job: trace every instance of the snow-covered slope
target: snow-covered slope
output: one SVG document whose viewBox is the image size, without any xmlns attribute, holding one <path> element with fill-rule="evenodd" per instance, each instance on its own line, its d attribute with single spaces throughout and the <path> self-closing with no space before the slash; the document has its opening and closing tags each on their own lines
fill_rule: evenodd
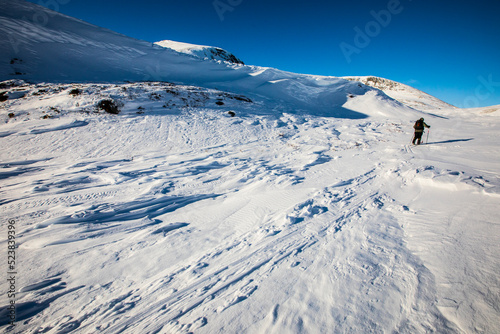
<svg viewBox="0 0 500 334">
<path fill-rule="evenodd" d="M 156 42 L 155 44 L 163 47 L 172 49 L 179 52 L 203 59 L 227 61 L 236 64 L 240 64 L 244 65 L 244 63 L 233 54 L 227 51 L 217 47 L 197 45 L 187 43 L 179 42 L 168 40 L 162 40 L 164 41 Z"/>
<path fill-rule="evenodd" d="M 0 13 L 0 34 L 8 37 L 1 40 L 0 49 L 0 80 L 20 79 L 38 82 L 112 82 L 139 81 L 165 81 L 224 90 L 246 95 L 256 100 L 280 101 L 279 106 L 283 111 L 294 112 L 306 111 L 320 115 L 349 118 L 361 118 L 369 116 L 364 110 L 355 110 L 344 106 L 353 99 L 374 100 L 378 106 L 387 104 L 398 107 L 399 103 L 392 100 L 378 90 L 339 78 L 304 75 L 286 72 L 275 69 L 202 60 L 173 50 L 130 38 L 60 14 L 22 0 L 0 0 L 0 6 L 4 9 Z M 387 113 L 392 107 L 375 110 L 376 113 Z M 32 19 L 36 17 L 47 17 L 44 21 Z"/>
<path fill-rule="evenodd" d="M 497 106 L 484 107 L 480 108 L 462 109 L 465 110 L 467 112 L 472 114 L 485 115 L 499 116 L 500 114 L 500 105 L 495 105 Z"/>
<path fill-rule="evenodd" d="M 379 77 L 369 76 L 349 76 L 344 79 L 361 82 L 364 84 L 381 90 L 389 96 L 402 103 L 418 110 L 426 111 L 438 109 L 451 109 L 455 107 L 439 99 L 412 87 L 401 83 Z"/>
</svg>

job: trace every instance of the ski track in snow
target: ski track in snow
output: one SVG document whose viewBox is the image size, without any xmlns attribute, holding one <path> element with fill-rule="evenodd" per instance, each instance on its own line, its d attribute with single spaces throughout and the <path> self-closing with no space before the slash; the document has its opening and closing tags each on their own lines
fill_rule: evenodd
<svg viewBox="0 0 500 334">
<path fill-rule="evenodd" d="M 48 120 L 36 120 L 36 111 L 22 115 L 24 105 L 13 101 L 12 106 L 26 119 L 4 125 L 0 141 L 9 149 L 3 152 L 0 173 L 1 215 L 18 221 L 19 263 L 18 326 L 26 333 L 215 333 L 297 333 L 354 332 L 443 333 L 494 332 L 498 330 L 498 225 L 493 219 L 500 199 L 498 166 L 488 163 L 488 156 L 499 149 L 485 139 L 498 129 L 498 121 L 484 133 L 482 118 L 466 125 L 474 140 L 448 142 L 457 137 L 435 134 L 435 144 L 417 147 L 401 144 L 409 140 L 411 124 L 405 120 L 343 120 L 305 115 L 248 113 L 232 119 L 219 110 L 202 106 L 166 110 L 152 101 L 144 114 L 134 114 L 137 106 L 128 106 L 123 115 L 111 116 L 67 112 Z M 432 128 L 447 127 L 452 121 L 435 117 Z M 7 333 L 5 315 L 2 310 L 0 323 Z M 474 220 L 474 210 L 483 210 L 479 221 Z M 149 86 L 137 98 L 156 88 Z M 473 159 L 467 155 L 476 149 Z M 1 304 L 6 305 L 5 292 Z"/>
</svg>

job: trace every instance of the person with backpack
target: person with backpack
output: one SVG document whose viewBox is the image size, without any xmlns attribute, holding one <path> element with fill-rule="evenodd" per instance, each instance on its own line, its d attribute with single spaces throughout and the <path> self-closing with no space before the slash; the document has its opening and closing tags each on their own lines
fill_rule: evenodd
<svg viewBox="0 0 500 334">
<path fill-rule="evenodd" d="M 417 120 L 414 126 L 415 131 L 414 136 L 412 143 L 415 145 L 415 142 L 417 142 L 417 145 L 420 145 L 422 136 L 424 132 L 424 127 L 429 128 L 431 127 L 424 122 L 424 118 L 419 118 L 421 119 Z"/>
</svg>

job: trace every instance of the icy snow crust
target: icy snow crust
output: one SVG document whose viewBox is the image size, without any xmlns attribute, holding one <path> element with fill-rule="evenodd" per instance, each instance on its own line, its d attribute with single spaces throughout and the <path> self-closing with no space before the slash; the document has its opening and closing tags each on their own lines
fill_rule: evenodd
<svg viewBox="0 0 500 334">
<path fill-rule="evenodd" d="M 0 143 L 0 175 L 1 249 L 6 249 L 6 220 L 15 219 L 18 245 L 17 320 L 15 329 L 7 326 L 8 281 L 0 280 L 0 331 L 11 333 L 308 333 L 498 333 L 500 310 L 500 225 L 498 221 L 500 198 L 499 106 L 464 111 L 456 108 L 414 110 L 365 85 L 344 80 L 287 73 L 276 70 L 197 60 L 170 50 L 152 48 L 169 57 L 164 69 L 177 59 L 186 72 L 173 66 L 178 81 L 109 83 L 116 72 L 102 73 L 99 66 L 115 64 L 111 56 L 88 63 L 88 71 L 75 72 L 76 82 L 40 67 L 34 68 L 31 60 L 48 61 L 47 53 L 60 44 L 33 42 L 19 35 L 26 47 L 14 64 L 36 83 L 19 80 L 0 82 Z M 65 43 L 90 30 L 86 44 L 99 28 L 69 18 L 52 19 L 44 28 L 53 29 L 45 38 L 60 38 Z M 33 15 L 34 5 L 13 0 L 0 19 L 0 27 L 14 30 L 13 20 L 29 28 L 23 33 L 38 39 L 35 27 L 18 18 Z M 93 46 L 88 44 L 81 50 L 102 52 L 126 39 L 137 51 L 139 42 L 102 29 Z M 413 122 L 422 116 L 432 126 L 428 145 L 410 146 Z M 97 107 L 102 100 L 112 100 L 119 108 L 120 114 L 109 114 Z M 124 65 L 134 63 L 140 76 L 142 63 L 123 56 Z M 89 82 L 91 76 L 100 76 L 101 83 Z M 149 53 L 142 55 L 147 64 L 152 58 Z M 72 43 L 67 54 L 74 55 Z"/>
</svg>

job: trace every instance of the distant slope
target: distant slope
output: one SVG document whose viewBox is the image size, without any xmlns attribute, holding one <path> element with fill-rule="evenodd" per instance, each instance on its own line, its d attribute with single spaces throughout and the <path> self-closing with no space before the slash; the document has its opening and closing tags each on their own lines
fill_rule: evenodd
<svg viewBox="0 0 500 334">
<path fill-rule="evenodd" d="M 227 61 L 236 64 L 240 64 L 244 65 L 244 62 L 239 59 L 233 54 L 227 51 L 217 47 L 198 45 L 168 40 L 164 40 L 154 43 L 157 45 L 167 48 L 172 49 L 178 52 L 184 53 L 202 59 L 216 60 Z"/>
<path fill-rule="evenodd" d="M 423 111 L 439 109 L 446 109 L 455 108 L 455 107 L 433 96 L 407 85 L 395 81 L 373 76 L 349 76 L 343 78 L 350 80 L 361 82 L 364 84 L 381 90 L 389 96 L 402 103 L 410 107 Z"/>
<path fill-rule="evenodd" d="M 486 107 L 474 108 L 466 109 L 462 109 L 470 113 L 477 115 L 499 116 L 500 116 L 500 105 L 496 105 L 494 106 Z"/>
</svg>

